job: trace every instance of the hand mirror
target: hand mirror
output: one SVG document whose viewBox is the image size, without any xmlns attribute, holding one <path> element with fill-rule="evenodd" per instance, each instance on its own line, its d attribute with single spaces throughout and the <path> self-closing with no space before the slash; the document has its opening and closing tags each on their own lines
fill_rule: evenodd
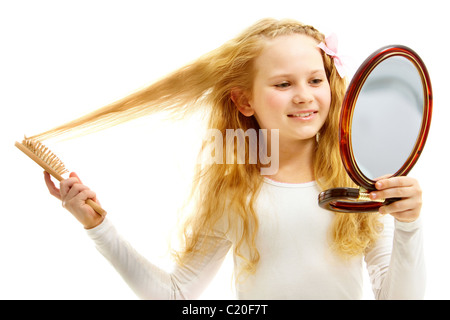
<svg viewBox="0 0 450 320">
<path fill-rule="evenodd" d="M 359 188 L 334 188 L 321 192 L 318 199 L 320 207 L 341 212 L 368 212 L 377 211 L 383 205 L 391 203 L 399 199 L 390 199 L 373 201 L 369 200 L 369 193 L 375 189 L 375 183 L 378 178 L 407 175 L 417 161 L 424 147 L 430 126 L 432 110 L 432 90 L 428 72 L 421 58 L 412 50 L 404 46 L 396 45 L 381 48 L 368 57 L 356 72 L 348 88 L 344 99 L 340 117 L 340 129 L 339 136 L 341 157 L 346 171 Z"/>
</svg>

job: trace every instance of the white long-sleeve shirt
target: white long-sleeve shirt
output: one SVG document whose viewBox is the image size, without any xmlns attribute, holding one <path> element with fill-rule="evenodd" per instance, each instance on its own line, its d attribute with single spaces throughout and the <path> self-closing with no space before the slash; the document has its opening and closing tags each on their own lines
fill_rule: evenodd
<svg viewBox="0 0 450 320">
<path fill-rule="evenodd" d="M 380 299 L 422 299 L 425 291 L 425 267 L 422 240 L 423 234 L 420 219 L 410 223 L 399 222 L 388 216 L 383 218 L 384 230 L 376 245 L 363 256 L 346 261 L 336 256 L 330 248 L 329 230 L 335 213 L 318 207 L 317 199 L 320 189 L 315 182 L 300 184 L 287 184 L 265 179 L 256 206 L 259 222 L 257 245 L 260 257 L 256 272 L 245 279 L 236 283 L 236 298 L 242 299 L 362 299 L 364 259 L 369 273 L 375 298 Z M 105 219 L 100 225 L 86 232 L 94 240 L 97 248 L 110 262 L 139 297 L 145 299 L 194 299 L 199 296 L 218 270 L 235 240 L 225 233 L 217 232 L 207 240 L 218 242 L 214 250 L 193 260 L 183 267 L 175 266 L 173 272 L 166 272 L 151 263 L 133 249 L 130 244 L 123 239 L 109 220 Z M 239 268 L 241 260 L 234 256 L 234 268 Z"/>
</svg>

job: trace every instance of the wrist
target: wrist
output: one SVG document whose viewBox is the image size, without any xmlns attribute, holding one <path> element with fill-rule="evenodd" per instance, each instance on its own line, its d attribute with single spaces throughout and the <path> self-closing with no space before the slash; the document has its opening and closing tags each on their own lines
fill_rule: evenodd
<svg viewBox="0 0 450 320">
<path fill-rule="evenodd" d="M 101 219 L 96 220 L 96 221 L 91 223 L 83 224 L 84 225 L 84 229 L 88 230 L 93 229 L 97 227 L 102 224 L 103 220 L 104 222 L 104 217 L 99 218 Z"/>
</svg>

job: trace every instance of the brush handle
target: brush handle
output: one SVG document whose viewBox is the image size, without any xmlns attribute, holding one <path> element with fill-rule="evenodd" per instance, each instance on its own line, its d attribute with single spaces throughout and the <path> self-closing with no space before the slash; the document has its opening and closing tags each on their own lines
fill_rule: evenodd
<svg viewBox="0 0 450 320">
<path fill-rule="evenodd" d="M 37 156 L 30 150 L 22 144 L 18 142 L 15 142 L 15 146 L 23 152 L 46 171 L 59 181 L 63 181 L 61 180 L 65 179 L 50 166 Z M 85 204 L 87 204 L 95 210 L 98 214 L 102 216 L 106 215 L 106 211 L 99 205 L 91 199 L 87 199 Z"/>
</svg>

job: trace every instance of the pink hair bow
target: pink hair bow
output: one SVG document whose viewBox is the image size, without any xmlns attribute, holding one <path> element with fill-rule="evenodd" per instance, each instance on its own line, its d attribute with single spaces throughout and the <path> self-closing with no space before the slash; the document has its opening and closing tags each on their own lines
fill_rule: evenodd
<svg viewBox="0 0 450 320">
<path fill-rule="evenodd" d="M 326 43 L 322 42 L 317 46 L 322 49 L 325 53 L 333 58 L 336 69 L 341 78 L 345 78 L 346 72 L 345 67 L 341 57 L 338 54 L 338 42 L 337 35 L 333 33 L 327 37 L 325 38 L 325 42 Z"/>
</svg>

